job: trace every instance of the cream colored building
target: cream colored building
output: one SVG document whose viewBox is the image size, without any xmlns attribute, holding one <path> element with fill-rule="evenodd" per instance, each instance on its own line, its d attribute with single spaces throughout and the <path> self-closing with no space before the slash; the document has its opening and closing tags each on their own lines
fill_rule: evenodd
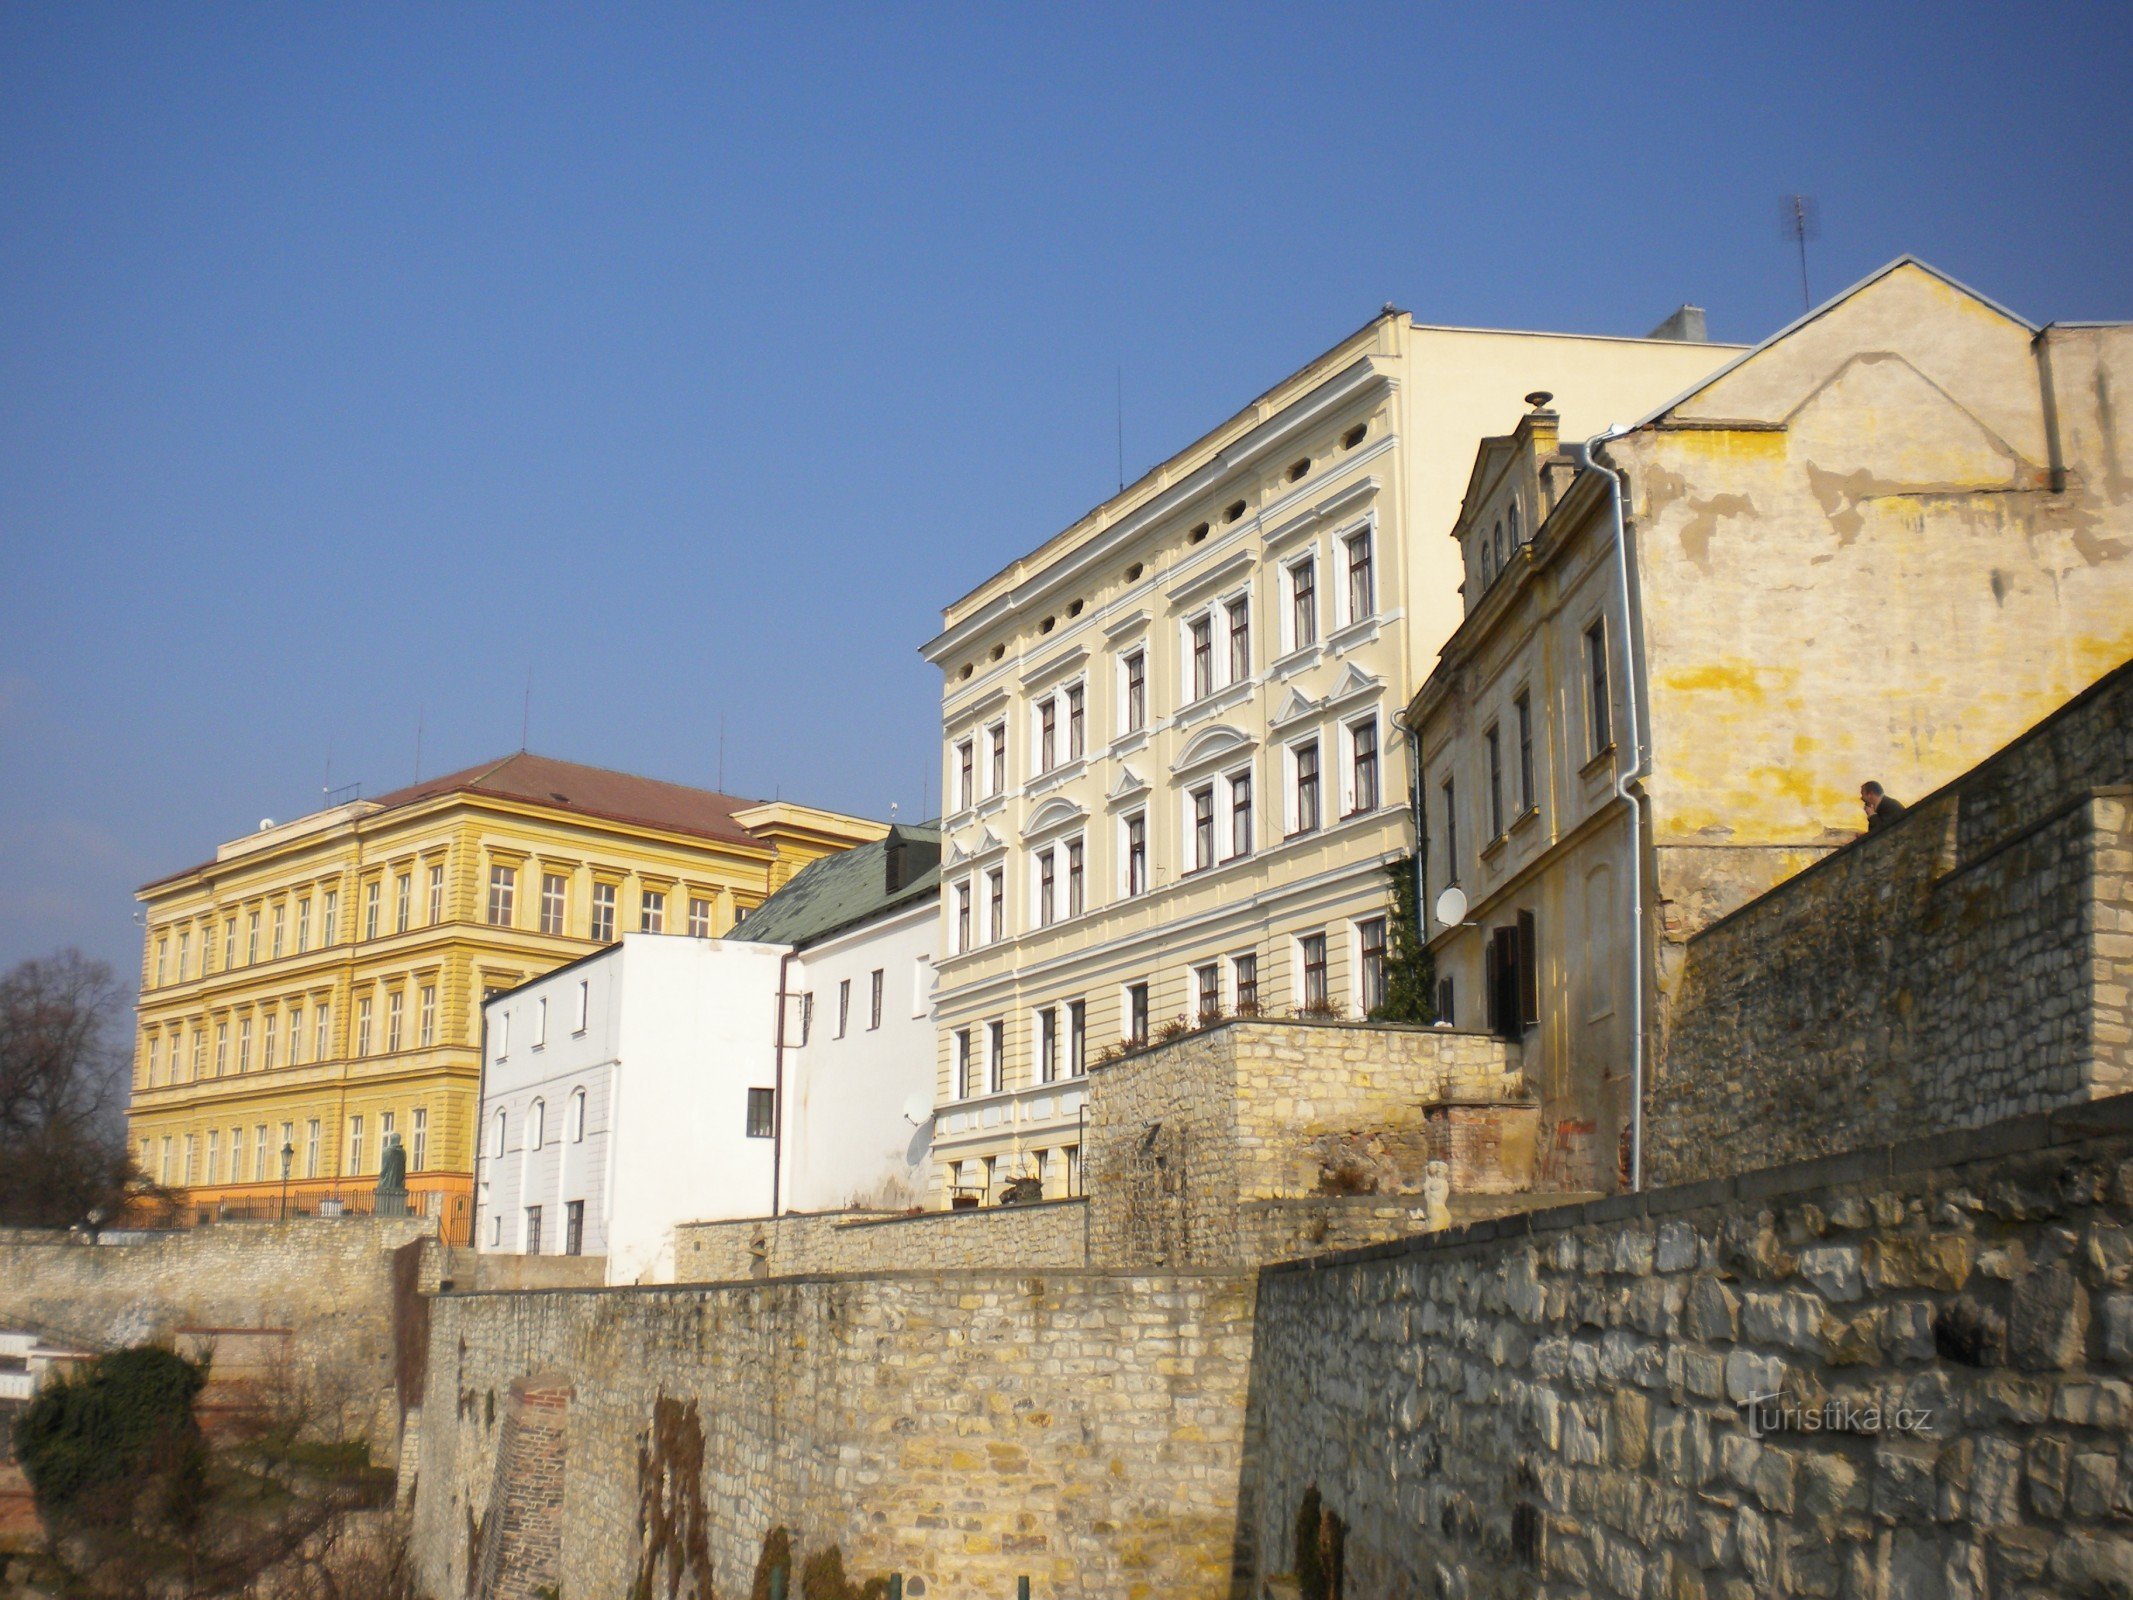
<svg viewBox="0 0 2133 1600">
<path fill-rule="evenodd" d="M 1464 927 L 1430 923 L 1439 976 L 1454 1021 L 1524 1039 L 1527 1079 L 1544 1094 L 1543 1178 L 1610 1187 L 1634 1165 L 1638 1037 L 1663 1072 L 1664 1006 L 1686 937 L 1859 833 L 1863 780 L 1913 800 L 1965 771 L 2133 653 L 2133 416 L 2133 326 L 2065 323 L 2040 329 L 1918 262 L 1900 259 L 1602 445 L 1599 460 L 1619 476 L 1630 584 L 1618 556 L 1614 477 L 1584 465 L 1572 442 L 1592 426 L 1539 409 L 1480 447 L 1446 548 L 1463 565 L 1463 620 L 1407 713 L 1424 743 L 1428 902 L 1455 882 L 1469 900 Z"/>
<path fill-rule="evenodd" d="M 810 861 L 882 835 L 883 825 L 788 803 L 755 803 L 695 788 L 522 754 L 262 829 L 222 846 L 211 860 L 143 887 L 146 933 L 129 1124 L 136 1160 L 149 1177 L 179 1192 L 182 1221 L 227 1210 L 269 1215 L 282 1206 L 285 1149 L 290 1206 L 367 1205 L 388 1136 L 401 1137 L 414 1202 L 458 1240 L 466 1239 L 480 1083 L 481 1001 L 634 931 L 718 937 Z"/>
<path fill-rule="evenodd" d="M 1355 1016 L 1373 1005 L 1388 921 L 1386 865 L 1409 851 L 1405 756 L 1390 717 L 1459 618 L 1457 557 L 1442 541 L 1482 427 L 1543 387 L 1584 427 L 1636 415 L 1719 365 L 1732 350 L 1704 344 L 1429 327 L 1389 310 L 1063 532 L 951 605 L 924 656 L 943 671 L 944 837 L 936 1155 L 941 1187 L 990 1201 L 1008 1177 L 1039 1174 L 1049 1195 L 1076 1191 L 1082 1068 L 1104 1049 L 1209 1011 L 1327 1009 Z"/>
</svg>

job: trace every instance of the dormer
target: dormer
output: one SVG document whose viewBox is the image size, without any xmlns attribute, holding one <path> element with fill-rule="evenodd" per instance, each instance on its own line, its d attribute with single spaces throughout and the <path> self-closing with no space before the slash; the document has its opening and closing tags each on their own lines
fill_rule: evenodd
<svg viewBox="0 0 2133 1600">
<path fill-rule="evenodd" d="M 1521 559 L 1574 473 L 1575 463 L 1560 447 L 1558 414 L 1548 407 L 1553 395 L 1539 390 L 1525 398 L 1532 408 L 1509 435 L 1487 437 L 1481 441 L 1452 537 L 1459 542 L 1463 556 L 1462 594 L 1466 613 L 1471 614 L 1501 575 Z"/>
</svg>

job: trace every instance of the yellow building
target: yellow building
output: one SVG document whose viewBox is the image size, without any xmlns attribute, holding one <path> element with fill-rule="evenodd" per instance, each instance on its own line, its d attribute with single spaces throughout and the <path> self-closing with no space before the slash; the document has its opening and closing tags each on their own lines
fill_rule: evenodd
<svg viewBox="0 0 2133 1600">
<path fill-rule="evenodd" d="M 261 1216 L 288 1207 L 367 1206 L 388 1136 L 401 1136 L 416 1208 L 442 1219 L 448 1237 L 465 1238 L 480 1087 L 479 1023 L 482 1000 L 632 931 L 718 937 L 813 859 L 882 836 L 881 824 L 788 803 L 758 802 L 524 753 L 261 830 L 220 847 L 213 860 L 144 886 L 146 937 L 129 1125 L 136 1158 L 149 1177 L 182 1193 L 182 1221 L 232 1211 Z"/>
<path fill-rule="evenodd" d="M 1358 1016 L 1377 1003 L 1387 945 L 1388 863 L 1410 850 L 1406 759 L 1393 716 L 1459 618 L 1457 552 L 1443 541 L 1483 427 L 1543 387 L 1589 429 L 1645 410 L 1721 365 L 1735 349 L 1663 336 L 1638 339 L 1433 327 L 1388 310 L 1060 534 L 953 603 L 924 655 L 943 671 L 944 917 L 937 991 L 936 1195 L 996 1199 L 1007 1177 L 1036 1176 L 1050 1195 L 1076 1189 L 1083 1069 L 1104 1048 L 1209 1014 L 1302 1009 Z"/>
<path fill-rule="evenodd" d="M 1543 1095 L 1543 1178 L 1573 1187 L 1612 1187 L 1638 1177 L 1642 1103 L 1664 1072 L 1665 1011 L 1688 937 L 1859 834 L 1863 781 L 1916 801 L 2002 747 L 2133 652 L 2133 430 L 2110 397 L 2133 390 L 2133 324 L 2032 324 L 1907 257 L 1876 273 L 1583 457 L 1584 429 L 1541 407 L 1480 447 L 1446 549 L 1461 565 L 1464 618 L 1406 713 L 1423 746 L 1428 904 L 1458 886 L 1464 915 L 1429 924 L 1444 1016 L 1523 1041 L 1525 1077 Z"/>
</svg>

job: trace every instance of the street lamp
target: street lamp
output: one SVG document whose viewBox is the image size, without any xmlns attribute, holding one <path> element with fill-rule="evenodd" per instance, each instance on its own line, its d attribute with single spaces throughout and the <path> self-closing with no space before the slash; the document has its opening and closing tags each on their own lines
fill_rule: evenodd
<svg viewBox="0 0 2133 1600">
<path fill-rule="evenodd" d="M 293 1144 L 285 1143 L 280 1152 L 281 1178 L 280 1220 L 286 1220 L 287 1187 L 294 1155 Z"/>
</svg>

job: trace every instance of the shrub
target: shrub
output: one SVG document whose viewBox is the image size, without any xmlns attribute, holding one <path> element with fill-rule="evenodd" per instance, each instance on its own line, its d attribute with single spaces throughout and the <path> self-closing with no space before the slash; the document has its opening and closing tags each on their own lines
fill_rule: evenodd
<svg viewBox="0 0 2133 1600">
<path fill-rule="evenodd" d="M 179 1527 L 189 1526 L 198 1514 L 205 1487 L 206 1446 L 191 1409 L 207 1380 L 208 1368 L 158 1346 L 143 1346 L 104 1354 L 45 1387 L 17 1419 L 13 1436 L 15 1452 L 47 1524 L 57 1527 L 126 1521 L 144 1489 L 158 1489 L 163 1496 L 162 1515 Z"/>
</svg>

